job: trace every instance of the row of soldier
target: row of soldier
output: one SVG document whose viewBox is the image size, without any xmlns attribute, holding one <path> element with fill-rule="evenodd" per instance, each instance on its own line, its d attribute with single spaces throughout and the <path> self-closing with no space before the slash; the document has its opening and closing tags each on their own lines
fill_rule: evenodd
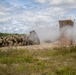
<svg viewBox="0 0 76 75">
<path fill-rule="evenodd" d="M 22 46 L 26 44 L 25 41 L 26 36 L 20 35 L 11 35 L 13 36 L 1 37 L 0 38 L 0 47 L 9 46 L 14 46 L 19 45 L 17 46 Z"/>
<path fill-rule="evenodd" d="M 35 45 L 35 44 L 39 45 L 40 44 L 40 40 L 36 32 L 33 30 L 32 32 L 31 30 L 28 36 L 22 35 L 12 35 L 11 37 L 11 35 L 7 37 L 0 37 L 0 47 L 11 46 L 18 46 L 31 45 Z"/>
</svg>

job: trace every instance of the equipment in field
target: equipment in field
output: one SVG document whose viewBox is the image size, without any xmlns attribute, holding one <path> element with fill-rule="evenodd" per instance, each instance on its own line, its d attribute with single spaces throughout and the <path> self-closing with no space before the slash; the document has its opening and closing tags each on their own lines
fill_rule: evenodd
<svg viewBox="0 0 76 75">
<path fill-rule="evenodd" d="M 37 34 L 34 30 L 30 31 L 30 34 L 27 36 L 26 41 L 26 45 L 35 45 L 35 44 L 39 45 L 40 44 L 40 40 Z"/>
</svg>

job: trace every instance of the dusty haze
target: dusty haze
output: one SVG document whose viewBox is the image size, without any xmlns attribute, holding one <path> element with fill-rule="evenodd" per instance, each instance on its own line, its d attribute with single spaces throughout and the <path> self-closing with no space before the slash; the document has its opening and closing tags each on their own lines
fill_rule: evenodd
<svg viewBox="0 0 76 75">
<path fill-rule="evenodd" d="M 37 33 L 40 39 L 40 41 L 41 43 L 46 41 L 53 42 L 57 41 L 59 39 L 60 35 L 63 31 L 64 29 L 65 33 L 64 31 L 65 36 L 69 39 L 72 39 L 75 44 L 76 42 L 76 26 L 74 24 L 74 27 L 66 26 L 62 29 L 62 30 L 61 32 L 59 26 L 57 26 L 49 27 L 51 26 L 47 27 L 49 26 L 45 27 L 39 27 L 29 29 L 31 30 L 35 30 Z M 65 32 L 65 30 L 66 30 L 66 31 Z"/>
</svg>

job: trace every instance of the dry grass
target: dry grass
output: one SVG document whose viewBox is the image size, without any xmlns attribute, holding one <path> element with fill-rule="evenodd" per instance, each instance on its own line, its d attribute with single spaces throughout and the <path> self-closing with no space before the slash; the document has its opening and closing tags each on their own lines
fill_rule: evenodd
<svg viewBox="0 0 76 75">
<path fill-rule="evenodd" d="M 1 48 L 0 51 L 0 75 L 76 75 L 76 47 L 74 46 L 70 46 L 72 47 L 66 47 L 56 48 L 50 49 L 52 48 L 46 49 L 41 50 L 43 49 L 33 50 L 32 48 L 31 50 L 25 49 L 17 50 L 19 49 L 7 49 L 7 52 L 6 50 L 4 51 L 3 52 Z"/>
</svg>

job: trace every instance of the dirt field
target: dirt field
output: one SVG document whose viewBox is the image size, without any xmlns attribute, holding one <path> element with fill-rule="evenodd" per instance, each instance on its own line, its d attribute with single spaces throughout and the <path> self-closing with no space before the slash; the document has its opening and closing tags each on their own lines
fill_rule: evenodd
<svg viewBox="0 0 76 75">
<path fill-rule="evenodd" d="M 53 42 L 55 43 L 41 43 L 40 45 L 36 45 L 24 46 L 15 46 L 5 47 L 1 47 L 2 50 L 12 49 L 16 49 L 21 50 L 21 49 L 34 50 L 39 50 L 48 49 L 52 48 L 51 49 L 56 47 L 60 47 L 60 44 L 57 42 Z"/>
</svg>

